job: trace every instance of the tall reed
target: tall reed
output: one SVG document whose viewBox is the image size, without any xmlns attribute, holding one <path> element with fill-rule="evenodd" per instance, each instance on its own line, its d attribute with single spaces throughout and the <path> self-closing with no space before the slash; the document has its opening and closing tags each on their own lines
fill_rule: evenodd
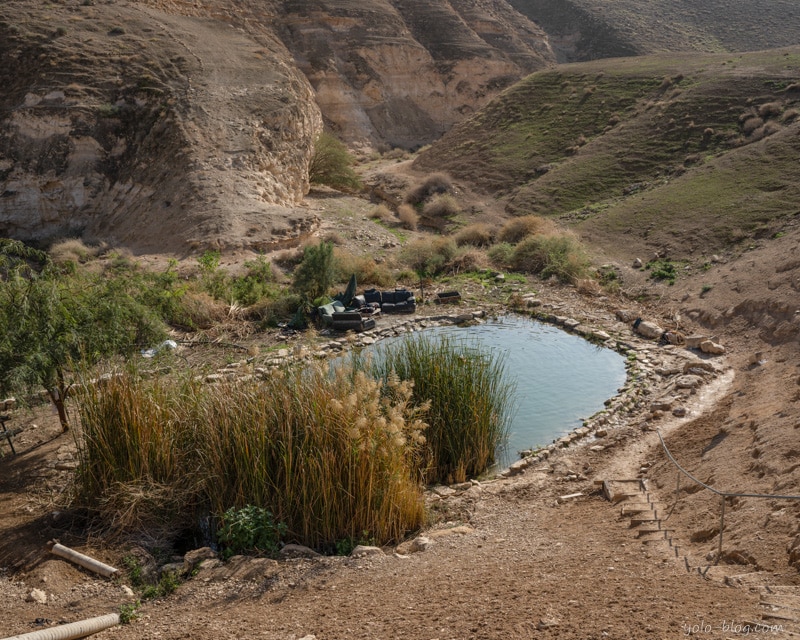
<svg viewBox="0 0 800 640">
<path fill-rule="evenodd" d="M 220 517 L 229 507 L 260 506 L 268 509 L 287 526 L 289 539 L 323 549 L 345 538 L 356 539 L 366 532 L 379 543 L 394 542 L 423 523 L 424 510 L 415 461 L 424 439 L 420 410 L 411 405 L 411 385 L 392 378 L 380 383 L 346 367 L 333 372 L 320 367 L 287 369 L 262 380 L 250 380 L 205 386 L 193 381 L 144 381 L 129 373 L 114 377 L 105 385 L 88 389 L 78 400 L 84 435 L 80 451 L 79 485 L 81 501 L 96 508 L 107 523 L 124 530 L 172 525 L 179 530 L 208 513 Z"/>
<path fill-rule="evenodd" d="M 487 351 L 478 345 L 449 335 L 430 336 L 419 334 L 378 349 L 371 361 L 356 359 L 356 366 L 367 369 L 373 377 L 386 380 L 393 376 L 413 382 L 414 401 L 420 404 L 428 402 L 427 457 L 424 466 L 425 480 L 449 483 L 460 482 L 484 472 L 495 463 L 497 451 L 506 443 L 511 414 L 514 386 L 507 378 L 504 358 Z"/>
</svg>

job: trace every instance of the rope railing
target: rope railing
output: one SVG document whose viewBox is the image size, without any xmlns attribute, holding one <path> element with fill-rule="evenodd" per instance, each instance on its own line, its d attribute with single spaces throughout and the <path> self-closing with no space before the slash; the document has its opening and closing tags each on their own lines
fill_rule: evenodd
<svg viewBox="0 0 800 640">
<path fill-rule="evenodd" d="M 680 465 L 669 450 L 659 430 L 655 429 L 666 455 L 679 471 L 695 483 L 721 497 L 721 507 L 718 552 L 714 564 L 718 564 L 722 554 L 722 550 L 726 499 L 734 497 L 741 498 L 774 499 L 800 500 L 800 495 L 790 495 L 746 493 L 722 491 L 711 486 L 701 481 Z M 676 505 L 679 498 L 681 474 L 677 474 L 676 499 Z"/>
</svg>

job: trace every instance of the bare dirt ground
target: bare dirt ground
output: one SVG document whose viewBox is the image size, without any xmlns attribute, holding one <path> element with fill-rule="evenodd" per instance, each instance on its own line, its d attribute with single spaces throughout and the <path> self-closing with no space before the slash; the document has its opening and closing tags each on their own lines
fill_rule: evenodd
<svg viewBox="0 0 800 640">
<path fill-rule="evenodd" d="M 729 505 L 723 561 L 703 576 L 685 566 L 709 566 L 718 543 L 719 500 L 707 491 L 684 490 L 675 501 L 676 472 L 661 450 L 655 430 L 659 429 L 678 460 L 707 483 L 728 490 L 797 494 L 798 361 L 796 340 L 781 340 L 768 310 L 782 305 L 793 312 L 793 269 L 775 269 L 789 257 L 763 246 L 752 265 L 733 258 L 702 275 L 714 287 L 707 296 L 698 296 L 699 281 L 688 280 L 670 288 L 637 282 L 638 272 L 627 273 L 630 287 L 651 287 L 662 295 L 645 307 L 628 299 L 578 294 L 577 290 L 539 282 L 469 291 L 470 306 L 500 302 L 512 294 L 535 290 L 540 309 L 603 329 L 635 350 L 645 384 L 636 407 L 620 407 L 602 432 L 532 463 L 519 476 L 486 479 L 445 497 L 429 496 L 435 520 L 424 534 L 432 544 L 415 554 L 403 547 L 368 556 L 236 560 L 202 568 L 168 597 L 142 603 L 135 621 L 103 632 L 94 637 L 150 639 L 299 638 L 560 638 L 565 639 L 710 637 L 737 638 L 761 623 L 760 636 L 788 639 L 798 632 L 796 605 L 764 619 L 765 584 L 775 591 L 796 589 L 800 578 L 788 547 L 799 532 L 800 506 L 796 502 L 737 500 Z M 14 441 L 19 455 L 0 458 L 0 635 L 15 634 L 113 612 L 137 599 L 126 588 L 130 578 L 104 580 L 49 554 L 45 545 L 51 538 L 118 567 L 132 543 L 87 535 L 82 523 L 62 507 L 75 461 L 74 436 L 62 433 L 48 408 L 14 413 L 14 424 L 25 429 Z M 613 312 L 622 307 L 689 333 L 713 333 L 727 348 L 727 355 L 704 359 L 716 370 L 696 392 L 676 392 L 671 366 L 700 358 L 696 352 L 641 340 Z M 666 543 L 644 543 L 619 508 L 602 497 L 597 480 L 646 478 L 656 499 L 672 510 L 668 522 L 681 553 Z M 337 233 L 348 248 L 368 245 L 390 257 L 396 233 L 369 220 L 369 202 L 319 193 L 306 203 L 326 221 L 319 234 Z M 652 409 L 652 401 L 676 394 L 685 417 Z M 274 345 L 285 338 L 259 334 L 249 340 Z M 762 283 L 772 278 L 772 285 L 764 295 Z M 753 301 L 747 316 L 743 301 Z M 725 309 L 740 308 L 726 318 Z"/>
</svg>

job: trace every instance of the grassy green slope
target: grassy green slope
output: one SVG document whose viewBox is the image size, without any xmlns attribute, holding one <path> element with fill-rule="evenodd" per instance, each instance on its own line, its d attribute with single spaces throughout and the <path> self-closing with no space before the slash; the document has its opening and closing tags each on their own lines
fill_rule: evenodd
<svg viewBox="0 0 800 640">
<path fill-rule="evenodd" d="M 699 229 L 716 230 L 709 244 L 719 246 L 767 224 L 770 220 L 795 213 L 799 201 L 796 185 L 800 176 L 797 115 L 800 99 L 800 48 L 748 54 L 632 58 L 562 66 L 554 70 L 534 74 L 504 93 L 483 110 L 453 130 L 417 160 L 416 167 L 427 170 L 445 170 L 505 199 L 509 213 L 559 216 L 602 240 L 604 231 L 632 230 L 648 245 L 690 246 Z"/>
</svg>

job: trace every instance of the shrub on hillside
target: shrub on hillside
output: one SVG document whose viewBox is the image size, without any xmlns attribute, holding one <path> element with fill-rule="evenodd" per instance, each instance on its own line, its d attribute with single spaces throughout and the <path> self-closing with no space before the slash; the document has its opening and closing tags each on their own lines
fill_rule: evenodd
<svg viewBox="0 0 800 640">
<path fill-rule="evenodd" d="M 394 280 L 388 267 L 384 264 L 379 264 L 371 257 L 367 255 L 355 255 L 351 253 L 337 248 L 334 252 L 334 281 L 342 283 L 347 282 L 355 274 L 358 285 L 370 285 L 380 288 L 387 288 L 394 285 Z"/>
<path fill-rule="evenodd" d="M 476 247 L 489 247 L 494 241 L 496 231 L 487 224 L 480 223 L 476 223 L 463 228 L 456 233 L 454 237 L 456 244 L 460 247 L 468 245 Z"/>
<path fill-rule="evenodd" d="M 534 215 L 525 216 L 514 218 L 505 223 L 498 234 L 498 239 L 502 242 L 514 244 L 518 243 L 528 236 L 550 230 L 553 224 L 541 217 Z"/>
<path fill-rule="evenodd" d="M 429 176 L 421 183 L 410 189 L 405 196 L 405 203 L 413 205 L 419 205 L 434 195 L 438 195 L 448 193 L 452 191 L 452 181 L 448 175 L 441 173 L 434 173 Z"/>
<path fill-rule="evenodd" d="M 435 219 L 452 217 L 460 213 L 460 207 L 452 196 L 448 194 L 444 194 L 435 196 L 423 206 L 423 215 L 429 218 Z"/>
<path fill-rule="evenodd" d="M 403 227 L 409 230 L 416 230 L 419 222 L 419 216 L 416 210 L 410 204 L 402 204 L 398 209 L 398 217 Z"/>
<path fill-rule="evenodd" d="M 536 274 L 544 278 L 555 276 L 562 282 L 573 283 L 580 278 L 585 277 L 589 264 L 585 251 L 580 242 L 570 234 L 559 234 L 555 235 L 540 235 L 528 237 L 515 247 L 511 259 L 511 265 L 514 270 Z"/>
<path fill-rule="evenodd" d="M 437 237 L 428 239 L 419 239 L 406 245 L 400 255 L 401 262 L 409 267 L 420 277 L 428 277 L 437 275 L 444 272 L 457 253 L 457 247 L 453 238 L 443 237 Z"/>
</svg>

